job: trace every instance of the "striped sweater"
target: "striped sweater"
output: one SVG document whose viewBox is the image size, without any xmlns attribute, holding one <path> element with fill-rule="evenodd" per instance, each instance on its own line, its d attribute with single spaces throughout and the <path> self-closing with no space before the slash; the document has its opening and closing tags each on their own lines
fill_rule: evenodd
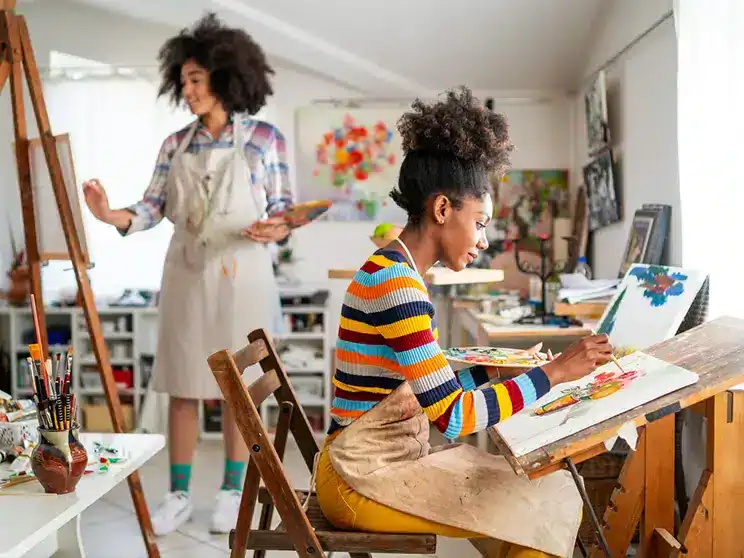
<svg viewBox="0 0 744 558">
<path fill-rule="evenodd" d="M 406 380 L 429 419 L 447 438 L 453 439 L 482 430 L 507 418 L 546 394 L 550 387 L 549 380 L 541 368 L 535 368 L 524 374 L 498 384 L 489 384 L 485 368 L 478 366 L 453 372 L 439 346 L 433 307 L 422 279 L 399 252 L 383 249 L 374 253 L 356 274 L 346 293 L 342 308 L 336 352 L 336 369 L 333 380 L 335 388 L 331 411 L 332 422 L 328 433 L 338 431 L 372 408 Z"/>
</svg>

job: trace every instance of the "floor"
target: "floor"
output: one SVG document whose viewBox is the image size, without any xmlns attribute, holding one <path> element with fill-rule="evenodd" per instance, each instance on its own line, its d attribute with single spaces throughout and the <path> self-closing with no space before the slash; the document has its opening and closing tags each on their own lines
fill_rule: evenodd
<svg viewBox="0 0 744 558">
<path fill-rule="evenodd" d="M 229 556 L 227 535 L 213 535 L 208 532 L 209 522 L 213 500 L 221 482 L 223 463 L 223 450 L 221 441 L 207 440 L 199 442 L 193 467 L 191 488 L 195 509 L 194 517 L 179 530 L 164 537 L 157 538 L 162 558 L 216 558 Z M 91 557 L 122 558 L 145 558 L 146 554 L 131 501 L 127 483 L 122 483 L 86 511 L 82 517 L 82 535 L 86 553 Z M 140 469 L 140 475 L 148 505 L 151 511 L 158 505 L 168 485 L 168 450 L 163 450 Z M 309 481 L 309 475 L 295 445 L 289 444 L 285 458 L 285 466 L 291 481 L 298 488 L 307 488 Z M 467 541 L 439 538 L 437 548 L 437 558 L 476 558 L 480 556 Z M 297 555 L 292 552 L 268 552 L 270 558 Z M 348 558 L 348 555 L 334 554 L 334 558 Z M 386 554 L 389 558 L 400 558 L 400 555 Z"/>
<path fill-rule="evenodd" d="M 215 558 L 229 556 L 227 535 L 211 535 L 208 530 L 213 500 L 221 482 L 223 463 L 223 450 L 221 441 L 206 440 L 199 442 L 193 467 L 191 488 L 195 511 L 193 519 L 176 532 L 157 539 L 162 558 Z M 103 499 L 86 510 L 82 517 L 82 536 L 87 555 L 93 557 L 120 558 L 144 558 L 146 554 L 131 501 L 127 483 L 122 483 L 106 495 Z M 158 504 L 168 486 L 168 459 L 167 450 L 163 450 L 140 469 L 140 475 L 148 505 L 152 511 Z M 309 481 L 309 475 L 297 449 L 290 443 L 285 458 L 285 466 L 292 482 L 298 488 L 307 488 Z M 478 558 L 479 554 L 465 541 L 442 539 L 438 543 L 437 557 Z M 297 554 L 288 552 L 268 552 L 268 557 L 291 556 Z M 348 556 L 335 553 L 333 558 L 348 558 Z M 391 558 L 401 558 L 397 555 L 386 554 Z"/>
</svg>

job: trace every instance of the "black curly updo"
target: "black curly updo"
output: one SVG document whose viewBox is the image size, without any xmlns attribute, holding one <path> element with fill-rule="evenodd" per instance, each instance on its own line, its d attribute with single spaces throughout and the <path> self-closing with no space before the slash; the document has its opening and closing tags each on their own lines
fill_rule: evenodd
<svg viewBox="0 0 744 558">
<path fill-rule="evenodd" d="M 159 96 L 169 94 L 174 103 L 181 104 L 182 98 L 181 67 L 189 60 L 193 60 L 210 73 L 210 89 L 228 112 L 247 112 L 254 116 L 266 103 L 267 97 L 274 94 L 268 77 L 275 72 L 268 63 L 260 46 L 243 30 L 228 27 L 221 23 L 214 13 L 208 13 L 190 29 L 183 29 L 179 34 L 165 42 L 158 55 L 162 83 L 159 90 Z"/>
<path fill-rule="evenodd" d="M 402 137 L 404 156 L 399 175 L 398 186 L 390 194 L 395 203 L 407 212 L 410 224 L 419 224 L 425 211 L 426 202 L 433 196 L 443 194 L 447 196 L 455 208 L 460 208 L 464 198 L 479 198 L 492 191 L 488 178 L 490 173 L 503 174 L 509 167 L 509 153 L 514 149 L 508 138 L 508 126 L 504 116 L 487 110 L 473 95 L 466 86 L 447 92 L 444 100 L 426 104 L 419 99 L 413 103 L 411 112 L 405 113 L 398 122 L 398 129 Z"/>
</svg>

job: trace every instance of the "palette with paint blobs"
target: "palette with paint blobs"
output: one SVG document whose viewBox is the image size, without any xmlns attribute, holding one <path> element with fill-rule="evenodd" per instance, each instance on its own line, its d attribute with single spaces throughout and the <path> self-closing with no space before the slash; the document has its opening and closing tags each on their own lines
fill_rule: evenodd
<svg viewBox="0 0 744 558">
<path fill-rule="evenodd" d="M 545 364 L 548 360 L 547 354 L 539 352 L 528 352 L 522 349 L 487 347 L 456 347 L 444 350 L 443 353 L 449 362 L 476 365 L 522 368 L 531 368 Z"/>
</svg>

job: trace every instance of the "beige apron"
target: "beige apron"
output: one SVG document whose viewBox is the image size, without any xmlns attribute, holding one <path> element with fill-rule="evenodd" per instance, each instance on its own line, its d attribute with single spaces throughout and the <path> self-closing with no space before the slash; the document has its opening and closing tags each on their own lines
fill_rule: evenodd
<svg viewBox="0 0 744 558">
<path fill-rule="evenodd" d="M 328 452 L 334 469 L 352 488 L 364 496 L 398 510 L 432 521 L 467 530 L 489 537 L 563 557 L 572 557 L 581 518 L 582 500 L 568 472 L 560 471 L 534 481 L 515 474 L 504 458 L 487 453 L 467 444 L 446 445 L 431 449 L 429 443 L 430 423 L 407 382 L 373 408 L 345 428 L 329 445 Z"/>
<path fill-rule="evenodd" d="M 205 149 L 193 154 L 185 152 L 198 128 L 198 121 L 192 125 L 173 156 L 167 186 L 166 216 L 174 223 L 174 231 L 165 260 L 159 309 L 159 334 L 154 369 L 153 389 L 176 397 L 199 399 L 222 399 L 222 394 L 207 366 L 207 356 L 221 349 L 237 350 L 246 344 L 248 332 L 257 328 L 275 329 L 279 307 L 278 287 L 273 272 L 271 255 L 267 245 L 253 242 L 240 236 L 240 231 L 265 216 L 266 197 L 263 185 L 264 169 L 260 154 L 245 153 L 240 114 L 234 117 L 234 149 Z M 261 373 L 257 366 L 246 371 L 245 379 L 250 382 Z M 254 184 L 250 172 L 258 174 Z"/>
</svg>

